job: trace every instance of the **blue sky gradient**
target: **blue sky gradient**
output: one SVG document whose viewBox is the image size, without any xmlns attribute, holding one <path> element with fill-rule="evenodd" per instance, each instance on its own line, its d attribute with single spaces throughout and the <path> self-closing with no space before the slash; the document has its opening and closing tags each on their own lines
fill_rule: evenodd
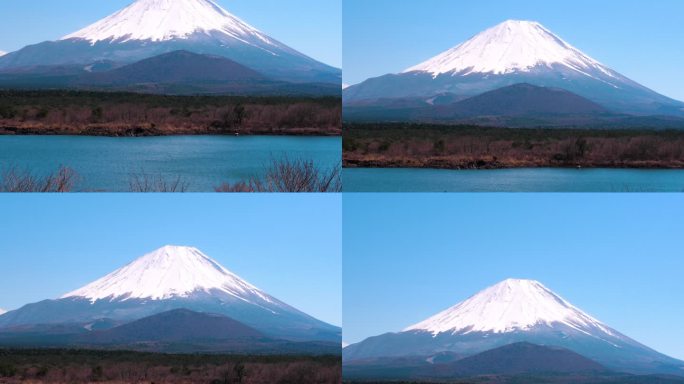
<svg viewBox="0 0 684 384">
<path fill-rule="evenodd" d="M 341 42 L 342 0 L 217 0 L 216 2 L 238 17 L 272 37 L 322 62 L 340 68 L 342 61 Z M 15 51 L 27 45 L 49 40 L 57 40 L 63 36 L 80 29 L 129 5 L 133 0 L 1 0 L 0 5 L 0 51 Z"/>
<path fill-rule="evenodd" d="M 538 280 L 573 304 L 612 327 L 656 350 L 684 360 L 684 290 L 682 246 L 684 199 L 682 195 L 549 194 L 344 194 L 343 321 L 345 342 L 354 343 L 373 335 L 399 331 L 464 300 L 483 289 L 507 278 L 522 278 Z"/>
<path fill-rule="evenodd" d="M 319 319 L 340 326 L 341 318 L 341 197 L 337 195 L 278 195 L 155 194 L 106 194 L 28 195 L 1 195 L 2 229 L 0 233 L 0 308 L 15 309 L 25 304 L 58 297 L 105 275 L 147 253 L 167 244 L 194 246 L 249 282 L 285 302 Z"/>
<path fill-rule="evenodd" d="M 401 71 L 434 56 L 507 19 L 537 20 L 565 40 L 595 59 L 639 83 L 667 96 L 684 101 L 684 77 L 681 72 L 684 67 L 684 2 L 680 0 L 662 0 L 649 2 L 641 0 L 560 0 L 556 1 L 534 0 L 487 0 L 473 1 L 451 0 L 344 0 L 343 19 L 344 83 L 355 84 L 368 78 Z"/>
</svg>

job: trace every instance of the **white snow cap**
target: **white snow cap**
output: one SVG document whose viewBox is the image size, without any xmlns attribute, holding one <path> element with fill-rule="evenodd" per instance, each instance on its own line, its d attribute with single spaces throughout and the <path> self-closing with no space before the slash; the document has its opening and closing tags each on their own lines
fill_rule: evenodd
<svg viewBox="0 0 684 384">
<path fill-rule="evenodd" d="M 442 333 L 449 332 L 453 334 L 479 332 L 505 333 L 529 329 L 538 325 L 551 325 L 559 323 L 583 332 L 587 333 L 598 328 L 609 334 L 614 334 L 608 327 L 575 307 L 537 281 L 529 280 L 509 279 L 483 290 L 465 301 L 424 321 L 407 328 L 403 331 L 427 331 L 435 335 Z"/>
<path fill-rule="evenodd" d="M 0 315 L 5 314 L 3 313 L 7 313 L 7 311 L 1 308 L 0 309 Z"/>
<path fill-rule="evenodd" d="M 7 54 L 9 52 L 7 52 L 0 50 L 0 57 L 1 57 Z"/>
<path fill-rule="evenodd" d="M 211 0 L 137 0 L 131 5 L 83 29 L 62 38 L 62 40 L 71 39 L 82 39 L 87 40 L 94 44 L 99 41 L 115 40 L 120 41 L 140 40 L 163 41 L 179 38 L 186 38 L 195 33 L 220 33 L 246 43 L 257 41 L 271 45 L 277 45 L 270 38 L 230 13 Z"/>
<path fill-rule="evenodd" d="M 526 72 L 537 66 L 544 66 L 561 65 L 586 75 L 587 69 L 596 69 L 611 77 L 616 76 L 611 70 L 583 53 L 569 44 L 537 22 L 531 21 L 508 20 L 478 34 L 469 40 L 423 63 L 407 69 L 404 73 L 416 71 L 427 72 L 435 76 L 447 73 L 464 76 L 472 73 L 503 74 L 518 72 Z"/>
<path fill-rule="evenodd" d="M 186 297 L 195 292 L 205 292 L 220 291 L 246 301 L 255 297 L 271 302 L 271 298 L 260 290 L 240 278 L 194 247 L 172 246 L 165 246 L 151 253 L 144 255 L 131 263 L 75 291 L 65 294 L 62 298 L 78 297 L 90 299 L 92 302 L 103 299 L 147 299 L 158 300 L 176 297 Z"/>
</svg>

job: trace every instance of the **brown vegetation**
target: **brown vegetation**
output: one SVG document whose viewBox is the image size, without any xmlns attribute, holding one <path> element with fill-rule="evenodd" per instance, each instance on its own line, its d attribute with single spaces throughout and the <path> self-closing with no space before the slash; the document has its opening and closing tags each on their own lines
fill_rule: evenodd
<svg viewBox="0 0 684 384">
<path fill-rule="evenodd" d="M 254 177 L 248 180 L 238 182 L 233 184 L 225 183 L 216 188 L 216 192 L 342 192 L 341 166 L 337 165 L 329 169 L 321 169 L 313 161 L 301 159 L 291 160 L 286 157 L 279 160 L 272 160 L 263 178 Z M 75 183 L 80 178 L 71 168 L 60 167 L 56 172 L 42 176 L 36 176 L 29 170 L 21 170 L 16 167 L 10 167 L 0 173 L 0 192 L 70 192 L 74 190 Z M 161 192 L 185 192 L 189 190 L 190 184 L 180 176 L 167 178 L 161 175 L 148 174 L 142 168 L 139 173 L 131 174 L 129 180 L 129 191 L 142 193 Z"/>
<path fill-rule="evenodd" d="M 162 193 L 185 192 L 189 189 L 189 184 L 183 180 L 181 176 L 178 176 L 172 179 L 168 180 L 160 175 L 149 175 L 143 169 L 140 173 L 132 174 L 129 181 L 129 190 L 132 192 L 145 193 L 158 192 Z"/>
<path fill-rule="evenodd" d="M 127 352 L 106 352 L 88 351 L 44 350 L 42 351 L 6 351 L 0 362 L 0 383 L 6 384 L 23 383 L 113 383 L 137 383 L 142 384 L 161 383 L 214 384 L 341 384 L 341 362 L 339 357 L 236 356 L 168 355 Z"/>
<path fill-rule="evenodd" d="M 248 181 L 240 182 L 233 184 L 225 183 L 215 189 L 218 192 L 342 192 L 341 171 L 341 166 L 336 166 L 329 170 L 322 170 L 315 165 L 313 161 L 305 160 L 291 160 L 286 158 L 278 161 L 273 160 L 264 177 L 262 178 L 253 178 Z"/>
<path fill-rule="evenodd" d="M 399 167 L 461 169 L 480 169 L 538 167 L 654 168 L 684 168 L 684 131 L 541 129 L 524 129 L 490 128 L 467 126 L 440 126 L 396 124 L 352 124 L 344 126 L 343 157 L 345 167 Z"/>
<path fill-rule="evenodd" d="M 0 134 L 33 134 L 115 136 L 147 136 L 201 134 L 248 134 L 289 135 L 341 135 L 341 101 L 337 98 L 270 98 L 215 96 L 169 96 L 115 93 L 103 93 L 64 91 L 0 91 Z"/>
<path fill-rule="evenodd" d="M 0 192 L 48 192 L 59 193 L 72 191 L 77 178 L 76 174 L 72 169 L 65 167 L 60 167 L 56 172 L 42 176 L 38 176 L 27 170 L 20 170 L 15 167 L 11 167 L 4 170 L 0 176 Z"/>
</svg>

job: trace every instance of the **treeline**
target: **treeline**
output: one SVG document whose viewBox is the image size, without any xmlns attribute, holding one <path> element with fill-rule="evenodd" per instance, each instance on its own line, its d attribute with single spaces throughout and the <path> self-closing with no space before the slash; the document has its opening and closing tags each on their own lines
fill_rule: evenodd
<svg viewBox="0 0 684 384">
<path fill-rule="evenodd" d="M 341 130 L 341 100 L 334 97 L 313 98 L 271 97 L 203 96 L 172 96 L 126 93 L 82 92 L 78 91 L 0 91 L 0 133 L 11 134 L 77 134 L 123 136 L 190 134 L 280 134 L 340 135 Z"/>
<path fill-rule="evenodd" d="M 244 356 L 222 355 L 181 355 L 159 354 L 117 351 L 57 350 L 0 350 L 0 383 L 20 383 L 24 382 L 43 383 L 194 383 L 220 384 L 227 383 L 262 384 L 328 384 L 341 383 L 341 358 L 337 356 Z"/>
<path fill-rule="evenodd" d="M 478 169 L 528 167 L 607 167 L 636 168 L 684 168 L 684 130 L 530 129 L 491 128 L 472 126 L 451 126 L 408 124 L 345 124 L 343 136 L 344 166 L 349 167 L 416 167 L 462 169 Z"/>
</svg>

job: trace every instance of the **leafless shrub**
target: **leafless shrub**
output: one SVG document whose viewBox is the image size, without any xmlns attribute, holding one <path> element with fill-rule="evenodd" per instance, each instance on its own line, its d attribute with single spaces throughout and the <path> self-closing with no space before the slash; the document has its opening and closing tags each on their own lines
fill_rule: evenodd
<svg viewBox="0 0 684 384">
<path fill-rule="evenodd" d="M 286 157 L 280 160 L 272 160 L 264 178 L 253 178 L 248 181 L 244 181 L 233 184 L 225 183 L 215 189 L 218 192 L 306 192 L 310 193 L 319 192 L 341 192 L 342 188 L 341 175 L 341 165 L 337 165 L 328 170 L 317 167 L 313 161 L 300 159 L 294 161 Z"/>
<path fill-rule="evenodd" d="M 38 176 L 28 170 L 21 170 L 15 167 L 9 167 L 2 172 L 0 183 L 0 191 L 5 192 L 41 192 L 56 193 L 71 192 L 78 178 L 76 172 L 70 168 L 61 166 L 55 173 L 51 173 L 43 176 Z"/>
<path fill-rule="evenodd" d="M 147 193 L 158 192 L 164 193 L 185 192 L 189 189 L 189 183 L 184 181 L 180 175 L 168 180 L 161 175 L 150 175 L 143 170 L 139 173 L 134 173 L 130 175 L 129 184 L 129 188 L 131 192 Z"/>
<path fill-rule="evenodd" d="M 215 189 L 216 192 L 231 192 L 235 193 L 244 192 L 256 192 L 250 182 L 241 181 L 234 184 L 225 183 Z"/>
</svg>

